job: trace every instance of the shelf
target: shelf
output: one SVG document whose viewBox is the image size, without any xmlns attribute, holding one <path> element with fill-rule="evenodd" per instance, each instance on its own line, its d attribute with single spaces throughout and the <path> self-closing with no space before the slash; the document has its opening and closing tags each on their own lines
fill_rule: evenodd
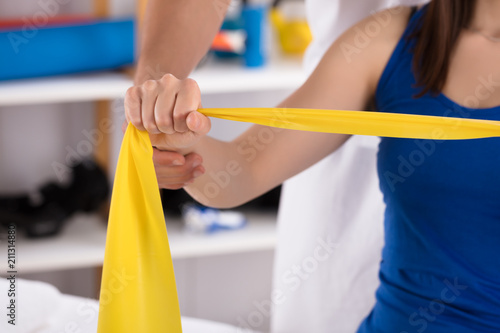
<svg viewBox="0 0 500 333">
<path fill-rule="evenodd" d="M 27 273 L 45 271 L 71 269 L 100 266 L 103 262 L 106 236 L 106 227 L 102 220 L 94 215 L 77 215 L 66 224 L 61 234 L 54 237 L 36 240 L 23 238 L 19 233 L 16 244 L 17 256 L 16 266 L 19 273 Z M 265 214 L 251 213 L 246 215 L 249 222 L 245 228 L 238 230 L 227 231 L 211 234 L 193 234 L 184 231 L 180 220 L 172 220 L 167 223 L 169 242 L 173 259 L 181 259 L 215 255 L 220 255 L 274 249 L 276 242 L 276 214 Z M 5 274 L 7 261 L 6 246 L 2 246 L 0 253 L 0 273 Z"/>
<path fill-rule="evenodd" d="M 269 64 L 260 68 L 248 68 L 243 66 L 238 62 L 217 62 L 213 61 L 194 71 L 190 77 L 197 81 L 203 94 L 227 93 L 238 92 L 280 90 L 296 89 L 304 82 L 307 77 L 305 72 L 302 68 L 302 63 L 300 59 L 296 58 L 277 58 L 270 60 Z"/>
<path fill-rule="evenodd" d="M 107 72 L 101 73 L 74 75 L 55 77 L 31 79 L 7 81 L 0 81 L 0 106 L 7 106 L 58 103 L 104 100 L 111 100 L 121 97 L 131 84 L 131 80 L 124 74 Z"/>
<path fill-rule="evenodd" d="M 249 222 L 245 228 L 239 230 L 223 231 L 211 234 L 194 234 L 183 230 L 182 223 L 179 221 L 167 223 L 167 227 L 172 257 L 176 259 L 237 253 L 275 249 L 276 241 L 276 213 L 272 214 L 254 213 L 244 213 Z"/>
<path fill-rule="evenodd" d="M 132 80 L 125 74 L 114 72 L 104 72 L 54 77 L 7 81 L 0 81 L 0 106 L 7 106 L 37 104 L 90 101 L 101 100 L 110 100 L 123 97 L 125 92 L 132 84 Z M 191 77 L 197 81 L 203 94 L 210 94 L 293 89 L 299 87 L 306 77 L 302 69 L 300 59 L 293 58 L 287 59 L 278 58 L 270 61 L 268 65 L 261 68 L 247 68 L 236 61 L 211 61 L 194 71 Z"/>
</svg>

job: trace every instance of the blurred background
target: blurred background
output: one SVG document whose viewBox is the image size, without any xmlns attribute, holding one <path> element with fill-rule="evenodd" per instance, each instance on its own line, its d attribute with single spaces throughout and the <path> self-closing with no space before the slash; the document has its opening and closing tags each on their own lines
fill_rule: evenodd
<svg viewBox="0 0 500 333">
<path fill-rule="evenodd" d="M 97 298 L 104 247 L 108 201 L 122 136 L 123 98 L 126 89 L 132 85 L 133 65 L 137 58 L 137 22 L 146 1 L 122 0 L 0 0 L 0 224 L 18 224 L 18 277 L 51 283 L 64 293 Z M 182 313 L 184 315 L 224 322 L 240 326 L 250 326 L 265 331 L 269 324 L 268 302 L 271 292 L 271 280 L 276 231 L 275 219 L 280 188 L 237 210 L 242 213 L 228 226 L 226 219 L 200 222 L 197 228 L 187 228 L 181 213 L 183 205 L 191 201 L 183 190 L 162 193 Z M 212 49 L 191 76 L 199 82 L 204 107 L 273 107 L 304 81 L 305 75 L 301 68 L 301 56 L 311 37 L 305 21 L 304 5 L 301 0 L 276 1 L 233 1 L 221 31 L 214 41 Z M 212 136 L 230 141 L 250 125 L 214 119 Z M 0 264 L 0 276 L 7 272 L 3 258 Z M 256 13 L 251 20 L 244 16 L 249 11 Z M 3 229 L 1 236 L 3 242 L 7 236 Z"/>
</svg>

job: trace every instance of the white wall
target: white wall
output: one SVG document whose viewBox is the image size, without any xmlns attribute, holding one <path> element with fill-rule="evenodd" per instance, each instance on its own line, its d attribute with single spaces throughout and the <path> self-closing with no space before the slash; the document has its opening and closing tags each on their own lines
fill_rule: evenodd
<svg viewBox="0 0 500 333">
<path fill-rule="evenodd" d="M 0 193 L 10 193 L 32 191 L 45 182 L 52 179 L 57 179 L 53 167 L 53 162 L 59 162 L 64 164 L 66 157 L 71 149 L 76 149 L 78 143 L 84 139 L 82 129 L 93 128 L 93 103 L 76 103 L 72 104 L 40 105 L 17 107 L 0 107 Z"/>
</svg>

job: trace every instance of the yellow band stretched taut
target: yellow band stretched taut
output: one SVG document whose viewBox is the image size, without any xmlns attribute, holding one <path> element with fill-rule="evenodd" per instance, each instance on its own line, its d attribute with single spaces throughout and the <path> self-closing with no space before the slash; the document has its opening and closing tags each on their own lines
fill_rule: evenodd
<svg viewBox="0 0 500 333">
<path fill-rule="evenodd" d="M 208 108 L 197 110 L 207 116 L 288 129 L 332 133 L 389 137 L 423 139 L 445 139 L 449 140 L 500 137 L 500 122 L 474 119 L 417 115 L 362 111 L 331 110 L 317 109 L 269 108 L 235 108 L 231 109 L 217 108 Z"/>
<path fill-rule="evenodd" d="M 123 141 L 116 172 L 111 204 L 101 287 L 98 333 L 178 333 L 182 331 L 175 279 L 157 181 L 152 159 L 153 152 L 148 134 L 140 131 L 129 124 Z M 297 130 L 390 137 L 425 139 L 473 139 L 500 136 L 500 122 L 468 119 L 358 111 L 299 109 L 280 109 L 253 108 L 249 109 L 199 109 L 200 112 L 208 116 Z"/>
</svg>

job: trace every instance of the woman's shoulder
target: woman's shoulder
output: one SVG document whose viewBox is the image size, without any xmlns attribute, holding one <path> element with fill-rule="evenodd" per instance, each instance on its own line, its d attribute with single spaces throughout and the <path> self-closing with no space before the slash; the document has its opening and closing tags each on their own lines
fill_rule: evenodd
<svg viewBox="0 0 500 333">
<path fill-rule="evenodd" d="M 354 64 L 365 68 L 371 72 L 372 83 L 375 87 L 396 46 L 401 39 L 409 22 L 411 16 L 414 11 L 412 7 L 399 6 L 380 11 L 372 14 L 357 23 L 347 30 L 332 46 L 345 60 L 349 64 Z"/>
<path fill-rule="evenodd" d="M 355 24 L 344 33 L 339 39 L 341 40 L 350 39 L 354 47 L 361 48 L 365 47 L 373 42 L 382 41 L 398 41 L 402 35 L 406 28 L 411 16 L 415 12 L 415 7 L 398 6 L 372 13 L 368 16 Z"/>
<path fill-rule="evenodd" d="M 413 7 L 400 7 L 391 8 L 370 14 L 369 16 L 355 24 L 339 37 L 336 43 L 339 47 L 346 58 L 352 61 L 357 56 L 362 55 L 364 50 L 369 49 L 389 47 L 394 48 L 402 36 L 408 24 L 411 15 L 413 11 Z"/>
</svg>

